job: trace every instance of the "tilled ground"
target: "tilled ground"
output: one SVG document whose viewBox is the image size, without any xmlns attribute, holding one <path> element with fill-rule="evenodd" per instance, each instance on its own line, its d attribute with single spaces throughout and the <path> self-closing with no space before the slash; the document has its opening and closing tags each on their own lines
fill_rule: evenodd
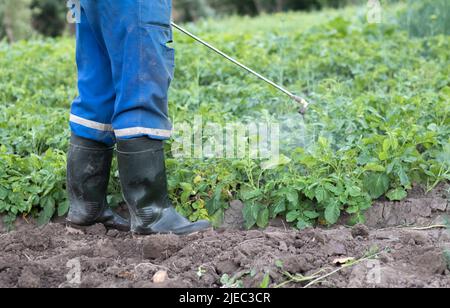
<svg viewBox="0 0 450 308">
<path fill-rule="evenodd" d="M 81 230 L 74 229 L 62 223 L 53 223 L 41 228 L 25 225 L 12 232 L 0 234 L 0 287 L 220 287 L 224 285 L 232 286 L 259 287 L 267 273 L 270 277 L 270 286 L 302 287 L 313 281 L 313 277 L 321 277 L 331 272 L 336 272 L 313 283 L 311 287 L 450 287 L 450 276 L 445 251 L 450 249 L 450 235 L 448 230 L 436 225 L 423 229 L 409 227 L 392 227 L 392 218 L 382 225 L 383 214 L 376 218 L 384 204 L 376 206 L 368 216 L 374 226 L 368 227 L 360 225 L 352 228 L 341 226 L 331 229 L 312 229 L 301 231 L 290 230 L 282 227 L 271 227 L 263 231 L 257 230 L 245 231 L 226 229 L 207 232 L 186 237 L 171 235 L 160 235 L 140 237 L 105 229 L 101 224 Z M 411 213 L 411 204 L 419 200 L 393 204 L 396 217 L 402 221 L 410 219 L 412 214 L 416 215 L 423 226 L 427 219 L 429 225 L 448 213 L 447 199 L 438 200 L 434 197 L 420 199 L 428 217 Z M 158 284 L 152 280 L 157 271 L 165 271 L 169 276 Z M 343 268 L 335 263 L 346 258 L 354 258 L 357 263 L 349 263 Z M 291 279 L 288 273 L 305 278 L 303 282 L 284 283 Z M 230 279 L 221 279 L 226 273 Z"/>
</svg>

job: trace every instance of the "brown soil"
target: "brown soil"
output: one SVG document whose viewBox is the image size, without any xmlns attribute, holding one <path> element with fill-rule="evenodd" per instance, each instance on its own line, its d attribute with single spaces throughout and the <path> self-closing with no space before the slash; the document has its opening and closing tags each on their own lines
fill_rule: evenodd
<svg viewBox="0 0 450 308">
<path fill-rule="evenodd" d="M 74 229 L 62 223 L 53 223 L 41 228 L 22 223 L 14 232 L 0 234 L 0 287 L 211 287 L 220 287 L 227 282 L 220 278 L 226 274 L 235 279 L 228 280 L 228 285 L 242 285 L 246 287 L 259 287 L 267 273 L 270 277 L 270 286 L 276 286 L 289 280 L 287 273 L 309 277 L 319 272 L 318 277 L 336 270 L 340 270 L 314 283 L 311 287 L 450 287 L 450 275 L 444 251 L 450 250 L 450 234 L 448 230 L 435 226 L 425 229 L 418 229 L 408 224 L 421 225 L 440 224 L 444 216 L 450 213 L 445 189 L 438 189 L 429 196 L 421 197 L 420 192 L 401 203 L 381 202 L 368 212 L 368 226 L 359 225 L 352 228 L 343 226 L 327 229 L 320 228 L 298 231 L 279 226 L 273 226 L 265 230 L 244 231 L 233 229 L 223 229 L 185 237 L 170 235 L 160 235 L 140 237 L 105 229 L 102 225 L 96 225 L 82 230 Z M 153 276 L 159 271 L 166 271 L 169 277 L 160 283 L 153 283 Z M 306 282 L 286 283 L 283 287 L 302 287 L 313 281 L 307 277 Z M 353 258 L 358 261 L 343 268 L 335 262 L 346 262 L 345 258 Z M 78 265 L 80 269 L 80 285 L 74 278 Z M 374 258 L 360 259 L 375 254 Z M 234 204 L 233 209 L 239 208 L 239 204 Z"/>
</svg>

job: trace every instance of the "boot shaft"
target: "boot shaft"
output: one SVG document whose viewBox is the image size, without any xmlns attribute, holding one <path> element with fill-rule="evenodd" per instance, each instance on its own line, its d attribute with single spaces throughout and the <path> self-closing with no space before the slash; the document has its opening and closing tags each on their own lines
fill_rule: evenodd
<svg viewBox="0 0 450 308">
<path fill-rule="evenodd" d="M 105 200 L 110 174 L 111 165 L 113 156 L 113 148 L 104 145 L 93 141 L 78 137 L 73 135 L 71 139 L 67 162 L 67 186 L 70 200 L 72 204 L 85 201 L 92 205 L 89 210 L 95 211 L 100 207 L 104 206 Z"/>
<path fill-rule="evenodd" d="M 131 222 L 131 230 L 136 233 L 141 234 L 164 233 L 187 234 L 208 229 L 210 225 L 208 221 L 191 222 L 175 211 L 168 197 L 167 182 L 164 154 L 163 143 L 164 142 L 143 137 L 129 140 L 119 140 L 118 145 L 118 156 L 120 177 L 124 199 L 127 203 L 130 212 Z"/>
<path fill-rule="evenodd" d="M 123 231 L 129 231 L 130 225 L 128 221 L 115 213 L 108 207 L 106 198 L 111 166 L 113 155 L 113 148 L 91 140 L 72 135 L 67 160 L 67 186 L 70 208 L 67 220 L 76 225 L 86 226 L 98 223 L 103 223 L 106 227 L 117 229 Z"/>
<path fill-rule="evenodd" d="M 119 140 L 117 147 L 120 179 L 124 200 L 126 201 L 130 214 L 132 231 L 144 227 L 149 226 L 159 220 L 164 209 L 170 205 L 168 198 L 166 173 L 163 142 L 158 140 L 153 140 L 145 137 L 126 140 Z"/>
</svg>

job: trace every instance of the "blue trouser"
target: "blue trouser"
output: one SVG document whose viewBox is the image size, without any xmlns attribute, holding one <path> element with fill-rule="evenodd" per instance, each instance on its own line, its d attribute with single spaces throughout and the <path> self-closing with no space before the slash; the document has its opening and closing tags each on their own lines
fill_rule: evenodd
<svg viewBox="0 0 450 308">
<path fill-rule="evenodd" d="M 76 39 L 77 43 L 76 58 L 78 69 L 78 83 L 79 95 L 72 104 L 70 120 L 71 130 L 75 135 L 112 145 L 116 142 L 116 138 L 123 139 L 146 136 L 155 139 L 164 140 L 170 138 L 172 126 L 168 117 L 168 92 L 174 69 L 174 50 L 165 45 L 172 41 L 172 31 L 170 26 L 171 12 L 171 0 L 81 0 L 80 23 L 77 24 Z"/>
</svg>

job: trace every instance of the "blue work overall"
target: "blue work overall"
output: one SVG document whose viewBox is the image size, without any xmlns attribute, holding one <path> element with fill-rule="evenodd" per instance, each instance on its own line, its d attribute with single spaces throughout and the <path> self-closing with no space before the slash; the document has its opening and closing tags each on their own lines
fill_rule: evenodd
<svg viewBox="0 0 450 308">
<path fill-rule="evenodd" d="M 72 104 L 70 119 L 71 130 L 76 135 L 110 145 L 114 145 L 117 139 L 129 139 L 137 137 L 147 136 L 153 139 L 164 140 L 170 138 L 172 128 L 168 115 L 168 92 L 174 70 L 174 50 L 166 45 L 172 41 L 171 18 L 171 0 L 81 0 L 79 22 L 76 26 L 76 59 L 78 70 L 78 83 L 79 95 Z"/>
</svg>

